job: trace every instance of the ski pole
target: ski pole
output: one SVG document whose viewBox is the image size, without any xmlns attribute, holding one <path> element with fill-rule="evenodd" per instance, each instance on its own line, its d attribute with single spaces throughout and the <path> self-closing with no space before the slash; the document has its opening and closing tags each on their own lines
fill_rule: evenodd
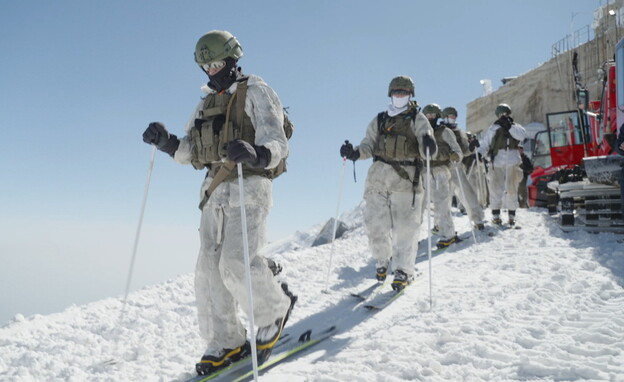
<svg viewBox="0 0 624 382">
<path fill-rule="evenodd" d="M 132 257 L 126 284 L 122 313 L 125 309 L 130 288 L 133 272 L 138 246 L 140 234 L 142 228 L 142 224 L 146 205 L 151 178 L 157 147 L 153 145 L 151 153 L 150 161 L 148 169 L 148 173 L 144 189 L 144 193 L 143 198 L 138 225 L 136 231 L 133 249 Z"/>
<path fill-rule="evenodd" d="M 250 260 L 248 240 L 245 204 L 244 188 L 242 164 L 238 162 L 237 166 L 239 191 L 239 199 L 241 214 L 242 232 L 245 272 L 245 280 L 248 293 L 249 323 L 252 362 L 254 378 L 256 382 L 258 381 L 258 365 L 256 344 L 254 316 L 254 305 L 253 301 L 250 265 Z"/>
<path fill-rule="evenodd" d="M 329 265 L 328 268 L 325 283 L 324 293 L 328 293 L 328 287 L 330 274 L 332 266 L 334 249 L 334 244 L 336 235 L 338 219 L 339 215 L 341 199 L 343 191 L 347 158 L 343 156 L 342 171 L 341 169 L 340 183 L 337 203 L 334 221 L 333 228 L 332 239 L 332 243 L 330 251 Z"/>
<path fill-rule="evenodd" d="M 479 158 L 477 153 L 476 161 L 477 159 L 477 183 L 479 188 L 480 194 L 480 200 L 481 206 L 485 208 L 487 204 L 487 185 L 485 171 L 485 165 Z"/>
<path fill-rule="evenodd" d="M 482 199 L 482 193 L 480 181 L 478 162 L 477 154 L 475 154 L 475 159 L 472 163 L 467 173 L 466 177 L 469 183 L 475 172 L 476 171 L 476 185 L 477 201 L 482 208 L 483 206 Z"/>
<path fill-rule="evenodd" d="M 477 170 L 479 169 L 475 170 L 477 158 L 475 158 L 475 159 L 470 166 L 466 174 L 466 178 L 470 184 L 470 180 L 473 176 L 475 171 L 479 171 Z M 480 194 L 478 178 L 477 178 L 477 185 L 476 183 L 477 191 L 477 198 L 480 204 Z M 478 177 L 478 173 L 477 172 L 477 177 Z"/>
<path fill-rule="evenodd" d="M 430 310 L 432 310 L 432 263 L 431 240 L 431 230 L 430 207 L 431 196 L 430 193 L 431 183 L 430 160 L 430 155 L 429 146 L 426 149 L 426 173 L 427 171 L 426 184 L 427 189 L 426 193 L 427 215 L 428 247 L 427 245 L 428 251 L 429 273 L 430 306 Z"/>
<path fill-rule="evenodd" d="M 456 163 L 451 165 L 455 167 L 457 178 L 457 180 L 459 184 L 462 198 L 463 199 L 466 206 L 468 206 L 468 201 L 467 201 L 462 181 L 460 176 L 459 167 Z M 474 228 L 471 223 L 471 231 L 474 242 L 477 244 L 476 234 L 475 236 Z M 472 207 L 470 210 L 472 211 Z"/>
<path fill-rule="evenodd" d="M 122 308 L 119 315 L 117 327 L 119 327 L 125 315 L 125 311 L 127 306 L 127 301 L 130 290 L 131 283 L 138 246 L 145 210 L 151 178 L 157 147 L 153 145 L 150 157 L 150 162 L 149 162 L 147 178 L 145 184 L 143 198 L 140 211 L 138 224 L 136 230 L 133 248 L 130 265 L 126 282 L 124 297 L 122 304 Z M 104 365 L 112 365 L 117 363 L 117 360 L 113 359 L 108 360 L 103 362 Z M 114 354 L 117 354 L 118 350 L 118 337 L 115 341 L 115 350 Z"/>
</svg>

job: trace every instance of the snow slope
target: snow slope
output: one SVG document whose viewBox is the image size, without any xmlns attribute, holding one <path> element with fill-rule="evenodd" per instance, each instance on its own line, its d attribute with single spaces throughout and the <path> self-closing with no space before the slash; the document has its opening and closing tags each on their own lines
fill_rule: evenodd
<svg viewBox="0 0 624 382">
<path fill-rule="evenodd" d="M 348 293 L 373 284 L 374 267 L 361 221 L 361 206 L 342 217 L 353 229 L 334 244 L 333 269 L 325 285 L 332 244 L 311 248 L 310 244 L 323 224 L 270 245 L 265 250 L 285 267 L 282 277 L 299 297 L 288 326 L 291 331 L 336 324 L 340 333 L 304 356 L 275 368 L 259 379 L 267 381 L 565 381 L 624 381 L 624 246 L 615 234 L 562 233 L 542 209 L 518 210 L 518 220 L 523 229 L 502 231 L 491 237 L 478 232 L 478 245 L 468 239 L 432 259 L 433 310 L 429 305 L 429 262 L 419 259 L 417 266 L 424 274 L 396 302 L 377 314 L 366 311 Z M 122 300 L 112 298 L 45 316 L 17 317 L 0 329 L 0 381 L 178 381 L 190 376 L 205 347 L 198 335 L 191 274 L 132 293 L 120 321 Z M 466 216 L 454 217 L 459 233 L 469 230 Z M 104 364 L 111 358 L 115 364 Z M 320 292 L 328 286 L 329 293 Z"/>
</svg>

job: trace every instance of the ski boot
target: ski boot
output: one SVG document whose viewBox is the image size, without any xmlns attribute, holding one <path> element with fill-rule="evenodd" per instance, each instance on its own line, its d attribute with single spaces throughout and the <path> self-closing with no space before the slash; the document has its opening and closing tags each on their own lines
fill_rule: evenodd
<svg viewBox="0 0 624 382">
<path fill-rule="evenodd" d="M 214 351 L 208 350 L 202 357 L 200 362 L 196 364 L 196 371 L 198 375 L 209 375 L 221 369 L 250 355 L 251 349 L 249 341 L 246 341 L 242 346 L 231 349 L 223 349 Z"/>
<path fill-rule="evenodd" d="M 271 354 L 273 348 L 280 337 L 291 312 L 298 298 L 290 292 L 286 283 L 282 283 L 281 285 L 284 292 L 290 299 L 290 305 L 285 315 L 275 320 L 274 324 L 259 328 L 257 333 L 256 340 L 257 355 L 259 364 L 267 360 Z"/>
<path fill-rule="evenodd" d="M 452 244 L 460 241 L 459 237 L 456 235 L 448 239 L 440 239 L 436 244 L 437 248 L 440 249 L 445 248 L 451 245 Z"/>
<path fill-rule="evenodd" d="M 274 276 L 277 276 L 283 269 L 281 265 L 281 264 L 278 263 L 271 259 L 267 259 L 267 263 L 269 268 Z"/>
<path fill-rule="evenodd" d="M 508 224 L 510 227 L 514 227 L 516 223 L 515 218 L 515 210 L 509 210 L 508 213 L 509 221 L 508 219 Z"/>
<path fill-rule="evenodd" d="M 394 271 L 394 279 L 392 283 L 392 289 L 398 292 L 402 290 L 408 285 L 410 284 L 413 279 L 413 276 L 409 276 L 404 272 L 401 270 L 398 270 Z"/>
<path fill-rule="evenodd" d="M 500 226 L 502 225 L 502 221 L 500 217 L 500 209 L 496 209 L 498 210 L 492 210 L 493 217 L 492 222 L 495 226 Z"/>
<path fill-rule="evenodd" d="M 385 266 L 381 266 L 376 268 L 376 278 L 378 282 L 384 282 L 387 276 L 387 267 Z"/>
</svg>

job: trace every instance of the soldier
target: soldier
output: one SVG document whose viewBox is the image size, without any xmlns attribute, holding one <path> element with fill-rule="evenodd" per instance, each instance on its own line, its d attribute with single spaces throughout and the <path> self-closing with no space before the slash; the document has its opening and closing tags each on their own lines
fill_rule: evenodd
<svg viewBox="0 0 624 382">
<path fill-rule="evenodd" d="M 431 193 L 434 206 L 434 221 L 440 238 L 437 243 L 437 248 L 444 248 L 458 241 L 451 213 L 452 192 L 451 179 L 451 167 L 459 165 L 462 159 L 462 151 L 452 130 L 441 124 L 438 124 L 438 120 L 441 116 L 442 111 L 437 104 L 428 104 L 423 108 L 423 112 L 428 120 L 433 129 L 438 151 L 435 157 L 431 162 L 432 189 Z"/>
<path fill-rule="evenodd" d="M 478 154 L 475 149 L 478 145 L 478 140 L 476 136 L 470 132 L 465 133 L 468 138 L 470 155 L 464 156 L 463 163 L 467 172 L 467 177 L 471 185 L 476 192 L 479 204 L 484 210 L 488 205 L 489 195 L 488 195 L 486 175 L 487 165 L 485 158 Z"/>
<path fill-rule="evenodd" d="M 237 313 L 240 306 L 249 318 L 252 313 L 259 328 L 256 339 L 259 360 L 265 359 L 280 336 L 296 299 L 284 284 L 280 286 L 275 280 L 265 258 L 259 254 L 265 235 L 266 219 L 271 205 L 272 179 L 280 173 L 280 164 L 288 153 L 282 105 L 276 94 L 260 77 L 254 75 L 244 76 L 236 63 L 244 53 L 237 39 L 230 32 L 214 30 L 201 37 L 196 44 L 195 61 L 208 77 L 208 93 L 199 103 L 186 127 L 186 136 L 179 139 L 158 122 L 150 123 L 143 135 L 144 141 L 169 154 L 178 163 L 191 164 L 197 169 L 207 168 L 208 172 L 201 188 L 201 220 L 199 229 L 201 246 L 195 272 L 195 286 L 200 334 L 207 343 L 207 348 L 196 368 L 198 374 L 210 374 L 250 354 L 250 345 L 246 338 L 246 331 Z M 251 273 L 254 305 L 254 312 L 249 311 L 247 290 L 244 286 L 245 269 L 243 260 L 242 229 L 236 163 L 242 163 Z"/>
<path fill-rule="evenodd" d="M 483 230 L 485 222 L 483 209 L 480 204 L 476 192 L 468 180 L 464 166 L 459 164 L 451 166 L 451 178 L 453 193 L 458 196 L 462 204 L 466 210 L 473 225 L 479 230 Z M 457 114 L 457 110 L 453 107 L 447 107 L 442 110 L 443 125 L 451 130 L 455 135 L 457 141 L 462 151 L 463 157 L 471 155 L 467 134 L 459 129 L 456 122 Z"/>
<path fill-rule="evenodd" d="M 437 150 L 432 134 L 432 130 L 425 116 L 419 110 L 418 104 L 409 98 L 415 94 L 413 80 L 405 75 L 393 78 L 387 91 L 391 101 L 386 110 L 378 114 L 368 125 L 365 137 L 355 149 L 348 141 L 340 148 L 340 156 L 354 161 L 373 157 L 373 162 L 367 174 L 364 197 L 366 204 L 364 215 L 365 224 L 371 250 L 377 262 L 376 269 L 376 277 L 380 282 L 386 279 L 391 257 L 395 276 L 392 285 L 394 290 L 402 290 L 413 278 L 418 233 L 422 220 L 422 207 L 424 196 L 421 178 L 422 160 L 426 155 L 426 148 L 432 156 Z"/>
<path fill-rule="evenodd" d="M 493 224 L 502 225 L 501 208 L 508 210 L 508 226 L 514 226 L 516 222 L 515 215 L 516 210 L 519 206 L 517 192 L 519 184 L 522 178 L 522 171 L 520 167 L 521 160 L 518 148 L 519 144 L 526 139 L 526 131 L 522 126 L 514 122 L 511 116 L 511 108 L 506 104 L 499 104 L 495 110 L 497 119 L 489 128 L 479 142 L 478 152 L 490 158 L 490 168 L 488 174 L 490 200 L 489 204 L 493 214 Z"/>
</svg>

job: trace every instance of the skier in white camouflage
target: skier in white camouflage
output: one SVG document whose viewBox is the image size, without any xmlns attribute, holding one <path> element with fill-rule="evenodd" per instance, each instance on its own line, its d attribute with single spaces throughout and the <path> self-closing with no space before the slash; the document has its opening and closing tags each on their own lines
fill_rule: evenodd
<svg viewBox="0 0 624 382">
<path fill-rule="evenodd" d="M 254 75 L 244 76 L 237 63 L 243 52 L 236 38 L 230 32 L 214 30 L 201 37 L 196 44 L 195 61 L 208 76 L 206 95 L 199 103 L 185 129 L 186 135 L 179 139 L 158 122 L 151 123 L 143 134 L 144 141 L 171 155 L 177 163 L 191 164 L 197 169 L 209 169 L 200 192 L 201 221 L 199 229 L 201 246 L 195 272 L 195 286 L 200 334 L 208 345 L 196 369 L 199 374 L 210 374 L 250 354 L 250 345 L 246 338 L 246 330 L 237 314 L 240 306 L 249 318 L 252 313 L 258 329 L 256 340 L 259 360 L 266 358 L 279 337 L 296 299 L 284 284 L 278 284 L 264 257 L 258 253 L 265 239 L 266 218 L 272 203 L 272 178 L 278 175 L 281 162 L 288 152 L 282 105 L 274 91 L 259 77 Z M 249 311 L 248 294 L 244 279 L 246 273 L 243 255 L 242 226 L 236 163 L 242 163 L 250 261 L 250 270 L 254 304 L 254 312 Z"/>
<path fill-rule="evenodd" d="M 428 120 L 433 130 L 438 150 L 437 154 L 431 162 L 431 188 L 432 201 L 434 205 L 434 221 L 440 238 L 436 244 L 438 248 L 444 248 L 458 241 L 451 212 L 452 191 L 451 184 L 451 172 L 452 166 L 456 166 L 461 162 L 462 156 L 462 151 L 460 146 L 457 142 L 455 135 L 450 129 L 438 123 L 442 111 L 437 104 L 428 104 L 423 108 L 423 112 Z"/>
<path fill-rule="evenodd" d="M 489 201 L 486 176 L 487 176 L 487 168 L 485 158 L 475 150 L 478 146 L 478 138 L 470 132 L 466 132 L 469 144 L 468 148 L 469 148 L 470 155 L 465 155 L 462 161 L 466 169 L 467 174 L 467 178 L 476 194 L 479 204 L 483 211 L 488 205 L 488 201 Z"/>
<path fill-rule="evenodd" d="M 387 91 L 391 101 L 386 110 L 378 114 L 368 125 L 365 137 L 355 149 L 348 141 L 340 148 L 340 156 L 354 161 L 373 157 L 373 162 L 367 174 L 364 196 L 366 203 L 364 214 L 364 220 L 371 250 L 376 260 L 376 279 L 382 283 L 386 278 L 391 258 L 394 277 L 391 288 L 398 291 L 404 289 L 413 279 L 419 229 L 422 221 L 422 208 L 424 196 L 421 173 L 424 172 L 422 162 L 426 155 L 426 147 L 433 156 L 437 149 L 430 125 L 415 101 L 409 100 L 414 94 L 414 84 L 411 78 L 403 76 L 393 78 Z"/>
<path fill-rule="evenodd" d="M 495 110 L 497 120 L 491 125 L 482 138 L 478 142 L 478 153 L 490 158 L 490 168 L 488 174 L 488 184 L 490 198 L 489 205 L 493 214 L 492 224 L 502 226 L 501 209 L 507 209 L 509 226 L 514 226 L 516 222 L 516 210 L 519 206 L 517 193 L 519 184 L 522 179 L 521 160 L 518 147 L 526 138 L 526 130 L 520 125 L 513 121 L 511 108 L 506 104 L 499 104 Z"/>
<path fill-rule="evenodd" d="M 483 231 L 485 224 L 483 209 L 478 200 L 477 194 L 468 180 L 465 168 L 462 163 L 453 163 L 450 168 L 451 174 L 451 183 L 454 195 L 458 196 L 460 202 L 466 210 L 471 221 L 475 228 Z M 464 157 L 470 154 L 468 138 L 465 132 L 459 129 L 456 121 L 458 113 L 456 108 L 452 107 L 447 107 L 442 110 L 442 125 L 450 129 L 454 134 Z"/>
</svg>

